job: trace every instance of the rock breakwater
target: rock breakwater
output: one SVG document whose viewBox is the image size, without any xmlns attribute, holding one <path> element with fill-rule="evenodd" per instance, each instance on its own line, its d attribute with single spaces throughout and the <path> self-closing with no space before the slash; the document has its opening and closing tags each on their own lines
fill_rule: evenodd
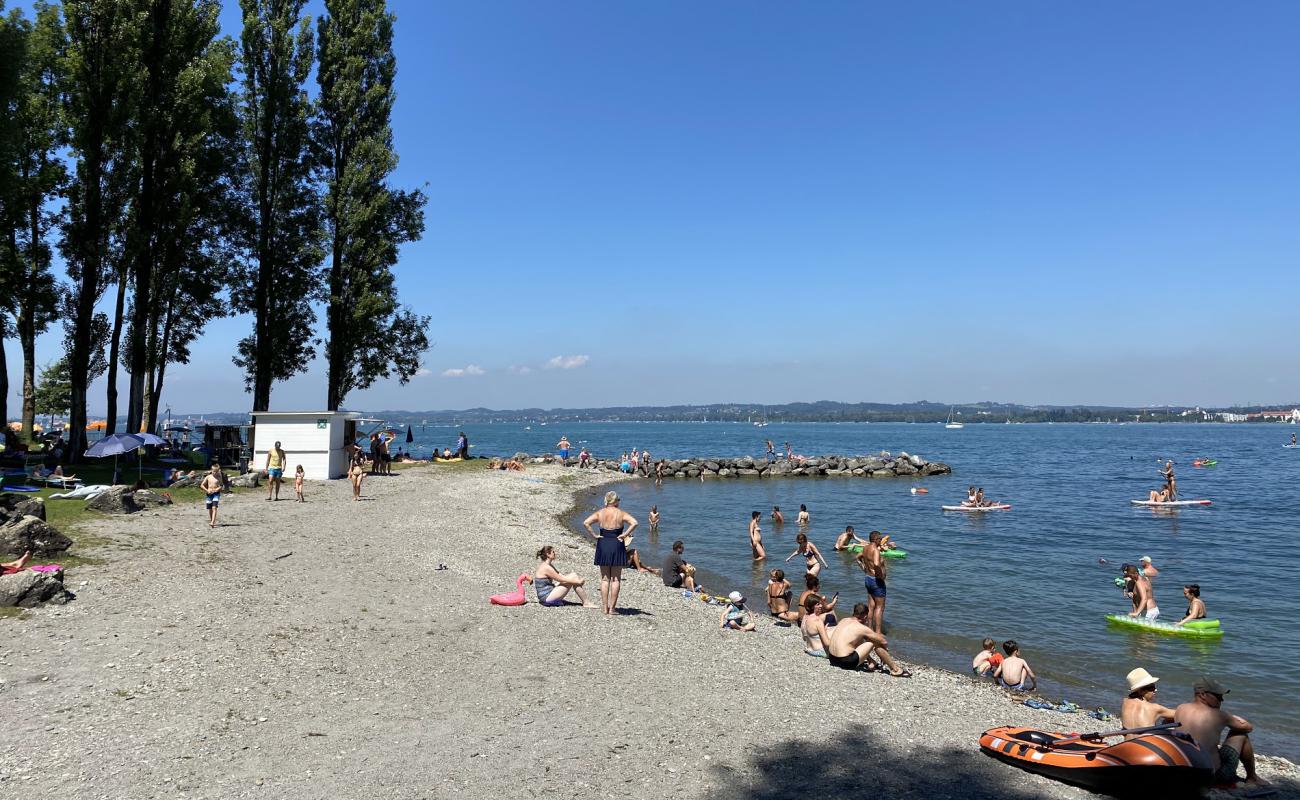
<svg viewBox="0 0 1300 800">
<path fill-rule="evenodd" d="M 890 478 L 897 477 L 917 478 L 952 473 L 951 467 L 945 463 L 928 461 L 920 456 L 903 452 L 896 455 L 883 451 L 877 454 L 856 456 L 834 455 L 770 459 L 751 457 L 669 459 L 638 464 L 634 474 L 644 477 L 654 477 L 661 462 L 664 478 L 740 478 L 822 476 Z M 584 464 L 571 456 L 563 466 L 610 471 L 629 472 L 628 464 L 619 459 L 590 459 Z M 551 454 L 534 456 L 518 452 L 513 458 L 522 463 L 562 463 L 558 456 Z"/>
</svg>

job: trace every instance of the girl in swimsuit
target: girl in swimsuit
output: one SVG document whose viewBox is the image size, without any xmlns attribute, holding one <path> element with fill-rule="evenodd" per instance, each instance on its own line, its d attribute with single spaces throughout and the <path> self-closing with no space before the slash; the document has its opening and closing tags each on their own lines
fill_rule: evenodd
<svg viewBox="0 0 1300 800">
<path fill-rule="evenodd" d="M 805 527 L 810 524 L 810 515 L 805 504 L 800 504 L 800 510 L 797 517 L 797 525 Z"/>
<path fill-rule="evenodd" d="M 595 563 L 601 570 L 600 588 L 604 613 L 608 615 L 614 614 L 621 585 L 621 573 L 628 560 L 624 541 L 637 528 L 638 521 L 619 507 L 620 499 L 616 492 L 610 490 L 605 496 L 603 508 L 589 516 L 583 523 L 588 533 L 597 540 Z M 592 529 L 592 523 L 599 523 L 599 535 Z"/>
<path fill-rule="evenodd" d="M 571 590 L 577 595 L 583 607 L 592 608 L 597 607 L 589 602 L 584 587 L 586 582 L 574 573 L 561 574 L 554 565 L 556 551 L 553 546 L 547 545 L 537 552 L 537 558 L 541 561 L 534 574 L 534 587 L 540 604 L 548 606 L 564 605 L 563 599 Z"/>
<path fill-rule="evenodd" d="M 815 544 L 811 543 L 805 533 L 801 532 L 796 536 L 797 548 L 784 560 L 788 562 L 796 556 L 801 556 L 805 559 L 807 572 L 813 575 L 818 575 L 826 562 Z"/>
</svg>

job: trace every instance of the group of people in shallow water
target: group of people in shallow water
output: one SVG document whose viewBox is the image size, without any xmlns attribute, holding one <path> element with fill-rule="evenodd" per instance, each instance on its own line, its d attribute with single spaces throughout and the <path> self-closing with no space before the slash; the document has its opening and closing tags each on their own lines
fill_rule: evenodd
<svg viewBox="0 0 1300 800">
<path fill-rule="evenodd" d="M 883 631 L 883 616 L 887 594 L 885 553 L 894 547 L 888 535 L 875 530 L 862 540 L 850 524 L 835 540 L 834 550 L 852 552 L 863 572 L 868 601 L 856 603 L 847 617 L 836 617 L 839 594 L 822 594 L 819 574 L 828 562 L 802 529 L 796 536 L 796 548 L 784 561 L 801 559 L 805 565 L 804 589 L 795 601 L 791 584 L 782 568 L 771 569 L 765 592 L 769 615 L 777 624 L 798 626 L 803 653 L 843 670 L 880 671 L 899 678 L 912 675 L 894 659 Z M 603 507 L 585 519 L 583 526 L 596 541 L 595 564 L 601 568 L 599 607 L 590 600 L 584 579 L 573 572 L 563 572 L 555 564 L 557 549 L 549 544 L 538 551 L 533 583 L 540 604 L 547 606 L 563 605 L 572 593 L 585 608 L 600 607 L 605 615 L 616 614 L 623 568 L 659 574 L 665 586 L 702 593 L 694 567 L 684 558 L 684 542 L 675 540 L 659 571 L 642 565 L 631 542 L 639 521 L 622 509 L 616 491 L 605 494 Z M 1146 727 L 1164 719 L 1175 721 L 1213 757 L 1216 782 L 1235 782 L 1238 765 L 1245 767 L 1248 784 L 1263 784 L 1256 773 L 1250 722 L 1220 709 L 1227 690 L 1208 677 L 1196 683 L 1193 701 L 1170 710 L 1153 702 L 1157 679 L 1141 668 L 1129 673 L 1130 690 L 1123 707 L 1124 728 Z M 993 638 L 986 638 L 971 664 L 975 675 L 995 679 L 1000 687 L 1014 691 L 1035 691 L 1039 680 L 1015 640 L 1006 640 L 999 649 Z M 1160 572 L 1145 555 L 1137 565 L 1124 565 L 1126 593 L 1134 599 L 1134 615 L 1157 613 L 1149 581 Z M 724 629 L 744 632 L 755 631 L 757 624 L 741 591 L 731 591 L 717 623 Z M 1185 621 L 1206 617 L 1199 585 L 1189 584 L 1183 590 L 1189 604 Z M 750 538 L 755 560 L 764 560 L 759 512 L 751 512 Z M 655 505 L 648 516 L 652 531 L 658 528 L 661 513 Z M 805 525 L 811 520 L 806 507 L 801 504 L 798 520 Z M 779 525 L 785 518 L 775 505 L 771 517 Z M 971 500 L 982 499 L 974 489 Z"/>
<path fill-rule="evenodd" d="M 1122 564 L 1121 575 L 1116 581 L 1133 606 L 1128 616 L 1140 617 L 1153 622 L 1159 619 L 1161 612 L 1155 599 L 1153 581 L 1161 572 L 1155 567 L 1150 556 L 1143 555 L 1137 564 Z M 1198 583 L 1183 585 L 1182 591 L 1188 605 L 1184 616 L 1172 624 L 1182 625 L 1195 620 L 1205 619 L 1207 616 L 1205 603 L 1201 597 L 1201 588 Z"/>
</svg>

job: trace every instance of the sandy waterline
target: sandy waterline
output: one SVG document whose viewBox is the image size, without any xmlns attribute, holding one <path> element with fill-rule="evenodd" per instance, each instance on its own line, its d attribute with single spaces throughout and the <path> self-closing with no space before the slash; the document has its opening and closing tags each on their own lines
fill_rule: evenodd
<svg viewBox="0 0 1300 800">
<path fill-rule="evenodd" d="M 428 467 L 366 480 L 366 501 L 353 504 L 343 480 L 309 487 L 309 503 L 267 503 L 256 489 L 222 501 L 222 527 L 210 532 L 200 505 L 190 505 L 97 523 L 95 533 L 111 542 L 94 553 L 106 562 L 69 573 L 74 603 L 1 620 L 0 694 L 7 712 L 0 737 L 0 797 L 129 798 L 176 797 L 376 798 L 659 797 L 678 792 L 715 798 L 844 797 L 1087 797 L 1085 792 L 1016 771 L 978 754 L 977 735 L 995 724 L 1024 724 L 1062 730 L 1096 729 L 1092 720 L 1017 706 L 994 688 L 945 671 L 915 667 L 913 680 L 844 673 L 803 656 L 796 631 L 762 620 L 755 635 L 719 631 L 716 609 L 682 599 L 652 576 L 627 574 L 620 605 L 632 611 L 611 620 L 586 609 L 492 608 L 486 596 L 509 589 L 543 543 L 561 545 L 560 566 L 598 581 L 589 546 L 573 538 L 560 520 L 580 492 L 610 477 L 540 466 L 522 474 Z M 1298 798 L 1295 767 L 1271 758 L 1261 771 Z"/>
</svg>

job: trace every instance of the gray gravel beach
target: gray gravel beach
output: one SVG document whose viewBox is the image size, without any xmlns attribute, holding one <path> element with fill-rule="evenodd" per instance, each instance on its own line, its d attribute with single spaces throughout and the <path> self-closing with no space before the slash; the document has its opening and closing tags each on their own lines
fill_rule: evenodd
<svg viewBox="0 0 1300 800">
<path fill-rule="evenodd" d="M 535 567 L 534 552 L 545 543 L 560 546 L 559 567 L 599 582 L 590 546 L 574 538 L 560 521 L 578 492 L 611 477 L 540 465 L 520 474 L 422 466 L 366 481 L 364 502 L 353 503 L 346 481 L 308 485 L 308 503 L 268 503 L 256 489 L 223 500 L 220 528 L 209 530 L 201 505 L 177 507 L 94 523 L 102 564 L 68 571 L 74 602 L 0 620 L 0 695 L 7 711 L 0 751 L 0 797 L 125 798 L 523 798 L 659 798 L 670 794 L 725 799 L 790 797 L 1079 798 L 1093 795 L 995 762 L 978 752 L 978 735 L 996 724 L 1021 724 L 1060 730 L 1097 730 L 1104 722 L 1020 706 L 990 685 L 941 670 L 913 666 L 914 679 L 846 673 L 803 655 L 797 631 L 761 619 L 754 635 L 718 630 L 719 608 L 683 599 L 654 576 L 626 572 L 618 617 L 580 608 L 546 608 L 489 606 L 487 596 L 513 589 L 515 576 Z M 1288 797 L 1300 798 L 1299 772 L 1288 761 L 1265 759 L 1259 771 Z"/>
</svg>

